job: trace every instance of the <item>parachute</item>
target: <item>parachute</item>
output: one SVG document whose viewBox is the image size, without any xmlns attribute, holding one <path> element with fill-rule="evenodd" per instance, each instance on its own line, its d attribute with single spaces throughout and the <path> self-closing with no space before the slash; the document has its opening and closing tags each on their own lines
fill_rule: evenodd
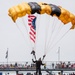
<svg viewBox="0 0 75 75">
<path fill-rule="evenodd" d="M 62 7 L 60 6 L 56 6 L 58 5 L 51 4 L 40 2 L 39 3 L 35 2 L 30 2 L 28 3 L 24 2 L 22 3 L 17 5 L 10 8 L 9 7 L 8 14 L 11 18 L 12 18 L 13 22 L 17 22 L 15 21 L 19 18 L 21 18 L 27 15 L 27 14 L 30 15 L 37 13 L 37 14 L 42 15 L 42 14 L 46 14 L 52 17 L 55 17 L 59 20 L 65 25 L 69 23 L 70 21 L 72 24 L 72 25 L 70 29 L 74 29 L 75 27 L 75 15 L 70 12 Z"/>
<path fill-rule="evenodd" d="M 16 6 L 11 7 L 8 11 L 9 13 L 8 14 L 12 19 L 14 22 L 15 22 L 17 18 L 25 16 L 27 14 L 32 14 L 36 13 L 41 14 L 45 14 L 45 13 L 52 16 L 55 16 L 65 24 L 67 24 L 69 22 L 73 23 L 72 24 L 72 28 L 74 28 L 75 26 L 75 16 L 71 13 L 65 9 L 60 6 L 57 6 L 53 4 L 41 3 L 32 2 L 26 3 L 25 2 L 20 4 L 19 4 Z"/>
</svg>

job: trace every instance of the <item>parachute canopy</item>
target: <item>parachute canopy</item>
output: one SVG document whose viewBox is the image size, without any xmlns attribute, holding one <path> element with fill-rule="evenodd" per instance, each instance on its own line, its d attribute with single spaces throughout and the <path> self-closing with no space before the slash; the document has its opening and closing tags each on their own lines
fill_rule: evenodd
<svg viewBox="0 0 75 75">
<path fill-rule="evenodd" d="M 62 6 L 57 6 L 53 4 L 49 4 L 40 2 L 40 3 L 33 2 L 29 2 L 29 3 L 24 2 L 22 3 L 12 7 L 8 10 L 8 14 L 12 19 L 14 22 L 18 19 L 17 18 L 25 16 L 27 14 L 32 14 L 36 13 L 41 14 L 45 14 L 45 13 L 52 16 L 56 16 L 60 21 L 61 19 L 61 23 L 62 21 L 65 25 L 66 24 L 70 22 L 72 23 L 72 29 L 74 29 L 75 25 L 75 15 L 74 15 L 67 10 L 61 7 Z"/>
</svg>

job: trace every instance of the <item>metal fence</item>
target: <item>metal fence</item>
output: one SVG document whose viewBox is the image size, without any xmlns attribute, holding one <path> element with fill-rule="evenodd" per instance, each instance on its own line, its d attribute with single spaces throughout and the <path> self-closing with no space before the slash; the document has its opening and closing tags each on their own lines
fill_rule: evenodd
<svg viewBox="0 0 75 75">
<path fill-rule="evenodd" d="M 47 69 L 45 68 L 52 69 L 58 69 L 62 68 L 65 69 L 70 68 L 71 69 L 75 69 L 75 62 L 73 61 L 58 61 L 60 62 L 56 61 L 45 61 L 43 62 L 45 65 L 40 67 L 43 69 Z M 35 68 L 36 67 L 34 63 L 29 61 L 27 62 L 28 61 L 24 62 L 7 62 L 9 63 L 4 62 L 0 62 L 0 68 L 24 68 L 28 69 L 31 68 Z"/>
</svg>

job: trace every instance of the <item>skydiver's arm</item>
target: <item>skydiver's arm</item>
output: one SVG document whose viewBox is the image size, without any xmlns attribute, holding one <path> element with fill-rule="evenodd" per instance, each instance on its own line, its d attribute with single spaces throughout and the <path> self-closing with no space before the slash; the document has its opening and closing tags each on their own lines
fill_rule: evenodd
<svg viewBox="0 0 75 75">
<path fill-rule="evenodd" d="M 41 65 L 46 65 L 43 63 L 41 63 Z"/>
<path fill-rule="evenodd" d="M 32 60 L 35 64 L 37 62 L 32 59 Z"/>
<path fill-rule="evenodd" d="M 42 61 L 43 61 L 46 55 L 43 55 Z"/>
<path fill-rule="evenodd" d="M 45 65 L 44 62 L 43 64 L 41 60 L 41 65 Z"/>
</svg>

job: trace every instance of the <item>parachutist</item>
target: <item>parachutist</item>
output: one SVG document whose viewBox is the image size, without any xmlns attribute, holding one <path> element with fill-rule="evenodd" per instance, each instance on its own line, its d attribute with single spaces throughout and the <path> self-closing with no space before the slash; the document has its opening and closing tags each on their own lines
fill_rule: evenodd
<svg viewBox="0 0 75 75">
<path fill-rule="evenodd" d="M 42 75 L 41 70 L 41 65 L 45 65 L 42 63 L 42 61 L 40 57 L 39 60 L 35 60 L 35 61 L 32 59 L 33 62 L 36 63 L 36 75 L 37 75 L 38 71 L 39 73 L 39 75 Z"/>
</svg>

